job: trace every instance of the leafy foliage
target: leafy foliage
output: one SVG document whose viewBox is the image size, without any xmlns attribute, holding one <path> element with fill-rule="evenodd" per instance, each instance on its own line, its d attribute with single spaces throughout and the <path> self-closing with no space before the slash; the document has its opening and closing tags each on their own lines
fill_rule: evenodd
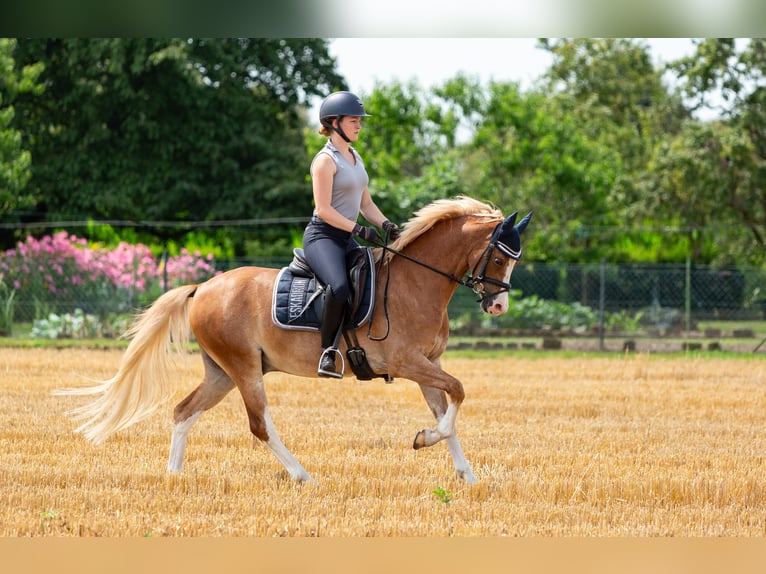
<svg viewBox="0 0 766 574">
<path fill-rule="evenodd" d="M 737 239 L 724 242 L 733 259 L 759 264 L 766 263 L 766 95 L 762 86 L 766 78 L 766 40 L 759 38 L 748 39 L 744 46 L 738 47 L 735 39 L 698 40 L 696 53 L 675 63 L 673 69 L 677 71 L 683 83 L 683 91 L 692 100 L 694 108 L 701 109 L 716 101 L 725 122 L 688 131 L 683 146 L 675 156 L 688 158 L 697 151 L 709 165 L 698 160 L 692 168 L 696 174 L 703 171 L 707 177 L 698 190 L 714 208 L 694 209 L 694 213 L 709 215 L 721 214 L 722 223 L 734 225 L 735 232 L 729 236 Z M 746 231 L 748 238 L 737 232 L 737 226 Z M 672 188 L 672 193 L 678 194 L 678 188 Z"/>
<path fill-rule="evenodd" d="M 85 313 L 82 309 L 77 308 L 71 313 L 65 313 L 61 315 L 54 313 L 49 314 L 48 317 L 34 320 L 32 330 L 29 335 L 33 338 L 52 339 L 82 339 L 115 338 L 123 334 L 128 327 L 131 320 L 130 315 L 111 315 L 107 321 L 94 315 Z"/>
<path fill-rule="evenodd" d="M 30 177 L 31 153 L 23 144 L 21 131 L 13 126 L 13 121 L 16 115 L 14 101 L 20 94 L 40 92 L 37 79 L 43 67 L 38 64 L 27 65 L 16 71 L 13 55 L 16 44 L 15 40 L 0 37 L 0 214 L 19 207 L 25 207 L 33 202 L 33 196 L 23 191 Z"/>
<path fill-rule="evenodd" d="M 478 310 L 474 310 L 451 322 L 451 327 L 456 330 L 471 324 L 478 325 L 486 321 L 491 327 L 526 331 L 551 330 L 563 330 L 582 333 L 591 332 L 599 323 L 599 312 L 578 302 L 567 303 L 542 298 L 535 294 L 523 296 L 521 291 L 513 290 L 509 301 L 509 311 L 501 316 L 490 319 Z M 637 331 L 641 317 L 640 312 L 633 317 L 625 312 L 605 313 L 605 324 L 611 329 L 629 332 Z"/>
<path fill-rule="evenodd" d="M 436 496 L 440 503 L 447 505 L 451 503 L 453 499 L 452 493 L 446 489 L 442 487 L 437 487 L 436 489 L 432 490 L 432 494 Z"/>
<path fill-rule="evenodd" d="M 44 216 L 53 219 L 88 218 L 134 221 L 137 229 L 149 225 L 155 236 L 178 239 L 190 229 L 186 222 L 294 215 L 295 198 L 306 198 L 305 173 L 307 162 L 302 140 L 300 106 L 310 95 L 321 94 L 344 83 L 334 71 L 324 40 L 248 39 L 20 39 L 16 54 L 20 65 L 39 61 L 46 66 L 41 78 L 46 90 L 41 97 L 19 99 L 16 125 L 23 130 L 36 155 L 30 185 L 41 193 L 38 208 Z"/>
<path fill-rule="evenodd" d="M 9 287 L 5 281 L 0 281 L 0 332 L 6 336 L 11 334 L 13 330 L 13 324 L 15 316 L 15 302 L 16 290 Z"/>
<path fill-rule="evenodd" d="M 427 91 L 415 82 L 379 84 L 362 96 L 369 114 L 358 147 L 369 170 L 373 195 L 385 214 L 400 223 L 432 199 L 465 194 L 494 203 L 506 212 L 534 210 L 536 222 L 525 243 L 527 257 L 539 261 L 595 262 L 602 258 L 623 261 L 764 264 L 766 260 L 766 184 L 766 91 L 766 40 L 705 39 L 696 42 L 697 53 L 666 66 L 655 66 L 647 45 L 639 39 L 541 39 L 538 46 L 552 55 L 552 66 L 530 91 L 514 83 L 494 82 L 484 85 L 463 73 Z M 0 229 L 0 243 L 9 246 L 22 238 L 12 227 L 29 221 L 94 220 L 111 224 L 122 241 L 162 243 L 172 252 L 195 245 L 220 257 L 290 254 L 312 209 L 308 163 L 323 141 L 308 125 L 306 109 L 312 98 L 346 87 L 323 39 L 203 39 L 151 38 L 57 39 L 0 40 L 0 210 L 7 230 Z M 692 115 L 714 101 L 720 102 L 717 121 L 703 121 Z M 96 240 L 98 225 L 82 232 Z"/>
<path fill-rule="evenodd" d="M 498 320 L 498 325 L 519 329 L 537 329 L 548 328 L 557 330 L 561 329 L 588 330 L 598 323 L 598 312 L 595 311 L 576 302 L 569 304 L 553 301 L 542 300 L 535 295 L 522 298 L 514 298 L 511 302 L 508 313 Z"/>
</svg>

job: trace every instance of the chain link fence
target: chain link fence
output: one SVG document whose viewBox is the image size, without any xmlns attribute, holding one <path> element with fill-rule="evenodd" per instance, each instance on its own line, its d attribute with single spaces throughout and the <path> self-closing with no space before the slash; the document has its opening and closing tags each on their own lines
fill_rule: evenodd
<svg viewBox="0 0 766 574">
<path fill-rule="evenodd" d="M 493 334 L 547 331 L 591 334 L 618 331 L 628 332 L 640 329 L 660 334 L 694 330 L 701 320 L 756 321 L 766 319 L 766 269 L 739 267 L 716 267 L 686 264 L 621 264 L 605 262 L 594 264 L 548 263 L 523 262 L 517 266 L 512 277 L 511 308 L 506 316 L 490 317 L 480 311 L 475 294 L 459 286 L 448 309 L 454 334 Z M 51 314 L 74 313 L 76 309 L 103 317 L 109 314 L 131 313 L 148 304 L 170 285 L 160 284 L 154 290 L 116 289 L 105 285 L 100 290 L 91 284 L 87 290 L 77 291 L 77 284 L 70 285 L 65 296 L 55 297 L 26 288 L 0 294 L 0 311 L 20 322 L 44 319 Z M 218 273 L 244 264 L 278 268 L 290 263 L 288 258 L 214 261 Z"/>
<path fill-rule="evenodd" d="M 511 279 L 512 287 L 511 320 L 524 324 L 524 317 L 513 314 L 513 306 L 522 307 L 532 299 L 538 307 L 549 306 L 548 313 L 563 315 L 579 313 L 583 318 L 579 325 L 580 329 L 603 332 L 607 328 L 650 331 L 655 334 L 668 334 L 696 330 L 699 321 L 756 321 L 766 319 L 766 270 L 731 266 L 717 267 L 686 264 L 619 264 L 603 262 L 599 264 L 546 263 L 524 263 L 516 268 Z M 511 326 L 506 318 L 488 319 L 470 312 L 475 303 L 469 294 L 457 293 L 450 306 L 451 317 L 464 316 L 472 324 Z M 563 324 L 554 317 L 540 312 L 540 321 L 533 327 L 574 330 L 577 326 Z"/>
</svg>

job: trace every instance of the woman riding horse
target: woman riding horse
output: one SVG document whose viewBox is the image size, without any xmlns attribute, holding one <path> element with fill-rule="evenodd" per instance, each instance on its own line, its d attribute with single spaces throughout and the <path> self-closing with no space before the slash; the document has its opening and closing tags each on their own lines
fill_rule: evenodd
<svg viewBox="0 0 766 574">
<path fill-rule="evenodd" d="M 360 211 L 366 220 L 383 228 L 392 240 L 399 236 L 398 226 L 387 220 L 372 198 L 368 186 L 369 179 L 363 161 L 350 142 L 357 142 L 362 126 L 362 117 L 368 117 L 359 98 L 351 92 L 341 91 L 329 95 L 321 104 L 319 114 L 321 126 L 319 133 L 329 138 L 326 144 L 314 157 L 310 168 L 315 209 L 303 237 L 303 247 L 306 259 L 320 281 L 326 285 L 326 293 L 320 330 L 323 350 L 318 367 L 318 376 L 342 378 L 343 374 L 335 369 L 335 357 L 349 291 L 346 266 L 346 254 L 359 246 L 353 236 L 374 243 L 381 241 L 376 227 L 364 227 L 357 223 Z"/>
<path fill-rule="evenodd" d="M 234 387 L 239 390 L 247 412 L 250 431 L 270 449 L 292 478 L 310 482 L 311 476 L 282 443 L 272 418 L 266 394 L 265 376 L 278 371 L 304 377 L 316 377 L 316 360 L 321 351 L 319 333 L 282 329 L 272 321 L 271 307 L 279 269 L 244 266 L 227 271 L 199 284 L 180 286 L 165 293 L 141 314 L 126 334 L 131 340 L 115 376 L 92 387 L 61 391 L 65 394 L 94 396 L 93 401 L 70 410 L 70 414 L 85 421 L 76 429 L 96 443 L 148 416 L 172 394 L 173 346 L 183 345 L 195 336 L 204 368 L 203 381 L 175 407 L 168 471 L 181 472 L 188 433 L 202 414 L 220 402 Z M 454 200 L 439 200 L 422 208 L 405 224 L 397 242 L 376 251 L 387 271 L 377 276 L 376 303 L 379 311 L 370 322 L 365 351 L 371 370 L 418 384 L 437 425 L 417 432 L 412 446 L 417 450 L 445 441 L 458 476 L 470 484 L 476 480 L 457 437 L 456 419 L 466 393 L 461 382 L 443 370 L 440 362 L 450 334 L 447 307 L 458 285 L 467 286 L 477 294 L 482 311 L 497 316 L 507 311 L 511 274 L 521 255 L 521 235 L 531 218 L 529 214 L 516 223 L 517 212 L 504 218 L 498 209 L 463 196 Z"/>
</svg>

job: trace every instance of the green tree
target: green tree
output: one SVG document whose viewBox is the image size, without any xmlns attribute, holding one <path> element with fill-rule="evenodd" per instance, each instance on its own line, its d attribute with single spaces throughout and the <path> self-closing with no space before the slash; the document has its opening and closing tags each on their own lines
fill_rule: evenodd
<svg viewBox="0 0 766 574">
<path fill-rule="evenodd" d="M 737 226 L 729 208 L 731 187 L 736 187 L 736 175 L 725 158 L 748 144 L 743 135 L 720 122 L 695 122 L 689 121 L 680 134 L 658 145 L 654 156 L 647 166 L 649 185 L 644 185 L 645 211 L 651 214 L 663 214 L 663 221 L 674 230 L 673 241 L 665 241 L 658 250 L 658 257 L 671 259 L 689 256 L 700 262 L 736 263 L 742 254 L 738 248 L 745 244 L 741 226 Z M 673 251 L 673 242 L 676 249 L 683 248 L 682 252 Z"/>
<path fill-rule="evenodd" d="M 696 109 L 713 106 L 720 113 L 725 124 L 706 138 L 702 147 L 719 177 L 704 191 L 714 199 L 711 215 L 724 211 L 722 219 L 747 230 L 750 239 L 735 249 L 751 263 L 766 264 L 766 91 L 763 86 L 766 79 L 766 39 L 755 38 L 739 43 L 732 38 L 697 40 L 695 54 L 672 63 L 683 83 L 681 87 Z"/>
<path fill-rule="evenodd" d="M 23 192 L 30 175 L 31 153 L 23 144 L 21 131 L 12 126 L 15 115 L 14 100 L 21 94 L 38 95 L 42 89 L 37 79 L 43 68 L 39 63 L 29 64 L 18 70 L 15 68 L 13 54 L 17 42 L 12 39 L 0 38 L 0 216 L 14 209 L 29 206 L 34 202 L 34 196 Z"/>
<path fill-rule="evenodd" d="M 671 92 L 663 81 L 664 69 L 654 67 L 648 45 L 637 39 L 614 38 L 600 39 L 581 38 L 577 39 L 541 39 L 539 45 L 553 55 L 553 62 L 545 77 L 547 86 L 554 91 L 569 95 L 574 105 L 573 110 L 582 121 L 581 128 L 592 138 L 597 139 L 619 151 L 627 172 L 641 171 L 651 155 L 654 146 L 666 133 L 678 133 L 683 122 L 691 116 L 680 98 Z"/>
<path fill-rule="evenodd" d="M 484 112 L 475 137 L 464 153 L 466 160 L 463 173 L 467 188 L 478 190 L 480 195 L 507 210 L 534 210 L 536 225 L 544 231 L 533 235 L 530 249 L 537 259 L 552 258 L 574 260 L 594 259 L 607 252 L 610 246 L 583 230 L 588 226 L 608 226 L 615 223 L 609 200 L 609 193 L 620 172 L 620 158 L 614 151 L 591 139 L 578 126 L 577 118 L 562 103 L 563 97 L 552 98 L 540 92 L 522 93 L 517 85 L 512 83 L 491 83 Z"/>
<path fill-rule="evenodd" d="M 370 94 L 362 94 L 366 111 L 372 116 L 365 119 L 365 127 L 357 146 L 364 159 L 371 179 L 370 186 L 377 203 L 389 217 L 401 221 L 408 219 L 414 211 L 436 198 L 451 194 L 448 185 L 440 185 L 439 177 L 455 170 L 450 165 L 448 151 L 454 147 L 454 136 L 456 128 L 456 119 L 444 105 L 437 93 L 424 91 L 416 82 L 405 83 L 394 82 L 388 85 L 377 83 Z"/>
<path fill-rule="evenodd" d="M 296 216 L 295 199 L 306 195 L 305 171 L 307 162 L 301 131 L 304 120 L 302 110 L 307 98 L 344 85 L 327 50 L 327 42 L 319 39 L 32 39 L 18 40 L 17 63 L 40 61 L 47 65 L 41 79 L 46 87 L 45 98 L 20 100 L 16 125 L 26 133 L 34 158 L 30 186 L 40 199 L 38 208 L 47 219 L 91 218 L 134 221 L 154 235 L 178 238 L 190 229 L 189 222 Z M 257 231 L 264 235 L 270 231 L 260 226 Z"/>
<path fill-rule="evenodd" d="M 764 190 L 766 150 L 766 97 L 762 88 L 766 73 L 766 41 L 757 39 L 739 44 L 731 39 L 698 40 L 696 54 L 655 70 L 646 45 L 633 39 L 561 39 L 540 41 L 554 55 L 554 62 L 547 76 L 547 88 L 571 98 L 571 110 L 577 120 L 575 129 L 618 152 L 623 170 L 610 191 L 609 205 L 624 228 L 622 237 L 615 237 L 615 249 L 631 259 L 677 260 L 690 256 L 701 262 L 763 263 L 766 244 L 766 197 Z M 704 122 L 691 116 L 693 111 L 709 106 L 716 101 L 723 121 Z M 681 89 L 671 93 L 663 81 L 663 73 L 674 72 L 681 82 Z"/>
</svg>

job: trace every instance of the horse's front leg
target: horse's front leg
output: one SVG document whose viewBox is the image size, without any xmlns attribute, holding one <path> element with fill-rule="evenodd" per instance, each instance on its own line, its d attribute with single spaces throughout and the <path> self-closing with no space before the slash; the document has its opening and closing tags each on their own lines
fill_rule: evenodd
<svg viewBox="0 0 766 574">
<path fill-rule="evenodd" d="M 442 370 L 438 360 L 431 361 L 421 356 L 407 361 L 407 373 L 402 376 L 418 383 L 425 398 L 437 422 L 436 427 L 432 429 L 424 429 L 417 433 L 413 443 L 414 449 L 431 446 L 442 440 L 446 440 L 458 476 L 470 483 L 477 482 L 473 474 L 462 450 L 456 434 L 456 421 L 459 408 L 465 396 L 463 387 L 461 382 Z"/>
<path fill-rule="evenodd" d="M 439 440 L 438 438 L 429 444 L 429 436 L 432 441 L 438 434 L 442 426 L 451 425 L 451 434 L 443 437 L 448 447 L 458 477 L 470 484 L 477 482 L 463 451 L 457 436 L 455 421 L 458 407 L 447 403 L 446 393 L 436 388 L 420 385 L 421 391 L 437 421 L 437 431 L 432 431 L 428 429 L 420 431 L 416 436 L 413 446 L 416 449 L 433 444 Z M 446 415 L 451 412 L 451 417 Z"/>
<path fill-rule="evenodd" d="M 444 393 L 438 389 L 421 385 L 421 388 L 437 420 L 437 426 L 433 429 L 424 429 L 418 432 L 413 443 L 413 448 L 416 450 L 423 447 L 431 446 L 442 440 L 455 436 L 456 432 L 456 420 L 458 408 L 454 403 L 446 404 L 446 409 L 441 409 L 437 413 L 428 397 L 427 392 Z"/>
</svg>

